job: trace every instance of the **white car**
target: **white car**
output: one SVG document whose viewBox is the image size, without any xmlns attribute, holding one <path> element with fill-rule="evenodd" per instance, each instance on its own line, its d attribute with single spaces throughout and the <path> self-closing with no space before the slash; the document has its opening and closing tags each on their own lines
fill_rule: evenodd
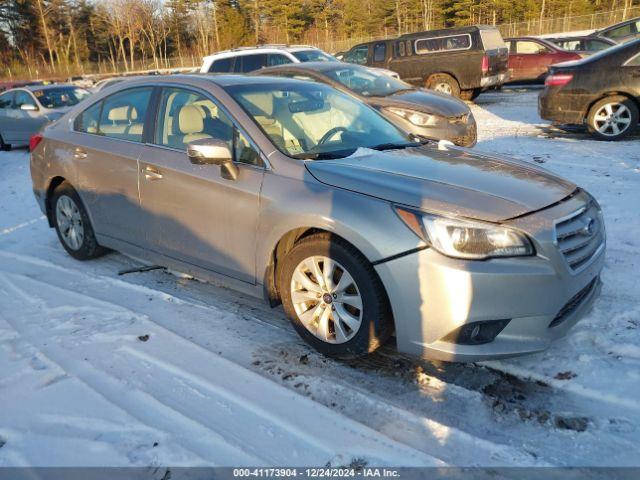
<svg viewBox="0 0 640 480">
<path fill-rule="evenodd" d="M 199 73 L 247 73 L 267 67 L 291 63 L 314 62 L 338 62 L 337 58 L 315 47 L 303 45 L 263 45 L 255 47 L 243 47 L 219 52 L 203 58 L 203 63 Z M 380 72 L 399 79 L 398 74 L 389 70 L 376 68 Z"/>
</svg>

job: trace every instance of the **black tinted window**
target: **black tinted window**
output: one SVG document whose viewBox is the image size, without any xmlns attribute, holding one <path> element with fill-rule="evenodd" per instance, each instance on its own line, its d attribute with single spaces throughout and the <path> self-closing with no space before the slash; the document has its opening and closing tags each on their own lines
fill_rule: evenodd
<svg viewBox="0 0 640 480">
<path fill-rule="evenodd" d="M 384 43 L 380 43 L 375 45 L 374 50 L 374 61 L 379 62 L 384 61 L 386 57 L 386 44 Z"/>
<path fill-rule="evenodd" d="M 227 73 L 232 72 L 233 58 L 225 58 L 214 61 L 209 71 L 213 73 Z"/>
<path fill-rule="evenodd" d="M 284 55 L 280 54 L 268 54 L 267 63 L 268 66 L 275 66 L 285 64 L 292 63 L 290 59 Z"/>
<path fill-rule="evenodd" d="M 245 73 L 257 70 L 263 68 L 266 64 L 266 54 L 257 54 L 253 55 L 245 55 L 237 58 L 241 63 L 240 72 Z M 238 71 L 237 67 L 235 71 Z"/>
</svg>

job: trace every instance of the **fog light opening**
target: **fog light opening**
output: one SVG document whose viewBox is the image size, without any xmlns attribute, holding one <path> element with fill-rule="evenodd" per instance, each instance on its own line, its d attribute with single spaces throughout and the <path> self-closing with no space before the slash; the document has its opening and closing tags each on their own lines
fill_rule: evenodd
<svg viewBox="0 0 640 480">
<path fill-rule="evenodd" d="M 507 325 L 511 319 L 503 319 L 499 320 L 493 320 L 473 322 L 461 326 L 451 332 L 441 340 L 451 343 L 463 345 L 477 345 L 489 343 L 495 340 L 497 336 Z"/>
</svg>

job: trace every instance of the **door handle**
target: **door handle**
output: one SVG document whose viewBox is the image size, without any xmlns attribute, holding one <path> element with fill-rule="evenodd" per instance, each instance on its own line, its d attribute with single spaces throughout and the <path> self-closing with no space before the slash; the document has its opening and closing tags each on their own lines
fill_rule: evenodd
<svg viewBox="0 0 640 480">
<path fill-rule="evenodd" d="M 155 168 L 150 166 L 146 166 L 144 170 L 145 179 L 151 181 L 159 180 L 163 178 L 163 176 L 159 170 Z"/>
<path fill-rule="evenodd" d="M 74 158 L 79 159 L 83 159 L 87 158 L 87 153 L 83 150 L 80 148 L 76 148 L 74 151 Z"/>
</svg>

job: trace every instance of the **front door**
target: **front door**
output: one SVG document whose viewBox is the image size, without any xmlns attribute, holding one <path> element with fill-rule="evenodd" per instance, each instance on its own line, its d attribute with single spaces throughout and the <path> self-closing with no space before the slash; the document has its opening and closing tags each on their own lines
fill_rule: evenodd
<svg viewBox="0 0 640 480">
<path fill-rule="evenodd" d="M 256 232 L 260 206 L 260 193 L 264 172 L 264 166 L 259 155 L 246 136 L 237 129 L 230 118 L 212 99 L 200 92 L 182 88 L 164 87 L 160 96 L 155 131 L 152 141 L 144 147 L 140 162 L 139 178 L 141 206 L 145 214 L 145 228 L 150 248 L 166 256 L 246 282 L 255 283 L 256 278 L 255 265 Z M 234 180 L 223 178 L 219 165 L 193 165 L 186 154 L 187 145 L 194 140 L 213 138 L 225 140 L 234 153 L 234 160 L 239 169 L 239 177 Z"/>
<path fill-rule="evenodd" d="M 14 122 L 15 132 L 15 142 L 21 144 L 28 144 L 30 138 L 34 133 L 38 132 L 47 121 L 34 98 L 28 91 L 20 90 L 15 93 L 14 107 L 10 112 L 10 116 Z"/>
</svg>

